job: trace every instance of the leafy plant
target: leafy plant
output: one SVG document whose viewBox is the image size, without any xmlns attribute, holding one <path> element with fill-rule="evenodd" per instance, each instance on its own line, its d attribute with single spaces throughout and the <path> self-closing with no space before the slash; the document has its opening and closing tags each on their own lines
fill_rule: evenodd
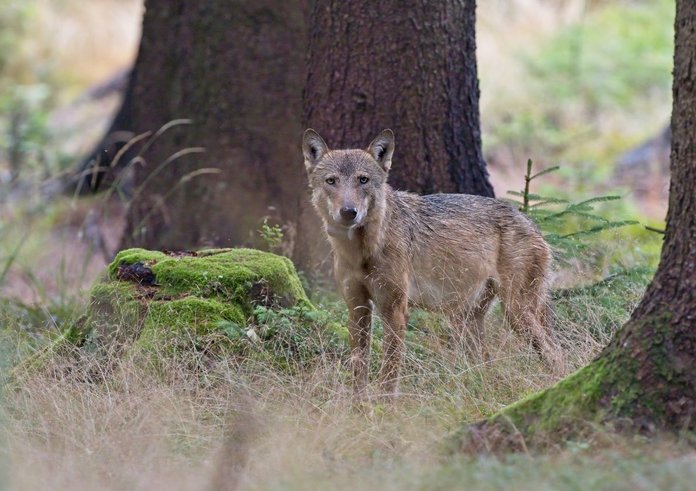
<svg viewBox="0 0 696 491">
<path fill-rule="evenodd" d="M 631 311 L 639 301 L 654 272 L 648 261 L 633 264 L 624 257 L 612 258 L 607 250 L 607 238 L 598 236 L 605 231 L 636 224 L 636 220 L 612 220 L 600 215 L 595 209 L 597 205 L 622 199 L 615 195 L 598 196 L 575 202 L 562 198 L 537 194 L 531 191 L 532 180 L 559 170 L 557 165 L 533 174 L 533 162 L 529 158 L 524 180 L 525 184 L 522 191 L 508 191 L 515 199 L 511 200 L 540 227 L 545 238 L 552 247 L 559 265 L 573 272 L 574 281 L 571 288 L 559 288 L 553 291 L 557 330 L 562 331 L 561 337 L 566 346 L 576 345 L 578 333 L 589 336 L 599 346 L 604 346 L 617 328 L 623 324 Z M 593 272 L 587 282 L 578 281 L 578 273 L 584 270 Z M 605 259 L 599 265 L 595 260 L 599 258 Z"/>
<path fill-rule="evenodd" d="M 275 251 L 280 248 L 284 235 L 281 227 L 277 225 L 269 225 L 267 218 L 264 218 L 262 225 L 258 231 L 259 235 L 270 251 Z"/>
<path fill-rule="evenodd" d="M 539 195 L 530 191 L 531 182 L 539 177 L 559 170 L 560 166 L 551 167 L 532 175 L 533 163 L 529 158 L 525 178 L 525 185 L 523 191 L 508 191 L 509 194 L 518 198 L 509 200 L 519 205 L 519 209 L 530 217 L 545 233 L 544 237 L 555 250 L 560 259 L 565 260 L 575 256 L 590 245 L 585 239 L 607 230 L 632 225 L 639 224 L 634 220 L 614 220 L 608 219 L 596 213 L 594 208 L 598 204 L 612 201 L 621 200 L 621 196 L 609 195 L 592 197 L 578 202 L 571 202 L 562 198 Z M 568 230 L 569 226 L 573 226 L 573 230 Z"/>
</svg>

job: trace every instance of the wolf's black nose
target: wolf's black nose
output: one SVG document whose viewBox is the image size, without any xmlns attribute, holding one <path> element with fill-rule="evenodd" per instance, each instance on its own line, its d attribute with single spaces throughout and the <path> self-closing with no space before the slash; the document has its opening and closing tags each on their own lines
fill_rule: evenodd
<svg viewBox="0 0 696 491">
<path fill-rule="evenodd" d="M 347 221 L 351 221 L 355 219 L 358 213 L 356 208 L 350 207 L 344 207 L 340 209 L 340 214 L 342 219 Z"/>
</svg>

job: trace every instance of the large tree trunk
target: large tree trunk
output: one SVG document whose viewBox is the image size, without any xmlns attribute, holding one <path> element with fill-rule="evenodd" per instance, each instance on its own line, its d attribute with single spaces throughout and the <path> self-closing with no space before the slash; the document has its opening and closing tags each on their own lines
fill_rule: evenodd
<svg viewBox="0 0 696 491">
<path fill-rule="evenodd" d="M 128 231 L 122 243 L 155 248 L 182 249 L 209 244 L 219 246 L 251 243 L 264 216 L 282 223 L 296 222 L 304 188 L 304 178 L 299 151 L 301 132 L 301 97 L 305 74 L 304 58 L 306 39 L 304 0 L 262 0 L 254 2 L 239 0 L 219 0 L 212 2 L 194 2 L 182 0 L 147 0 L 140 50 L 118 123 L 137 134 L 156 130 L 172 120 L 189 118 L 193 124 L 173 127 L 158 138 L 143 155 L 145 160 L 135 167 L 135 190 L 128 217 Z M 200 146 L 206 151 L 187 151 L 160 169 L 168 158 L 185 149 Z M 220 169 L 214 174 L 199 169 Z"/>
<path fill-rule="evenodd" d="M 389 181 L 396 188 L 425 194 L 443 192 L 466 193 L 493 196 L 482 154 L 479 115 L 479 94 L 476 59 L 475 28 L 475 0 L 428 2 L 386 0 L 378 2 L 363 0 L 344 2 L 317 0 L 313 7 L 308 54 L 308 73 L 304 93 L 305 123 L 322 133 L 331 148 L 364 148 L 383 128 L 391 128 L 396 134 L 396 149 Z M 316 256 L 321 243 L 304 230 L 300 235 L 304 243 L 302 250 Z"/>
<path fill-rule="evenodd" d="M 696 191 L 696 74 L 692 71 L 696 63 L 696 3 L 690 0 L 678 0 L 677 4 L 672 126 L 671 183 L 666 234 L 658 269 L 641 302 L 625 325 L 617 332 L 612 341 L 592 363 L 549 389 L 509 407 L 500 414 L 473 428 L 467 434 L 466 442 L 487 446 L 519 444 L 519 436 L 531 437 L 531 442 L 548 441 L 549 437 L 578 432 L 585 422 L 620 423 L 642 431 L 663 430 L 673 431 L 696 430 Z"/>
</svg>

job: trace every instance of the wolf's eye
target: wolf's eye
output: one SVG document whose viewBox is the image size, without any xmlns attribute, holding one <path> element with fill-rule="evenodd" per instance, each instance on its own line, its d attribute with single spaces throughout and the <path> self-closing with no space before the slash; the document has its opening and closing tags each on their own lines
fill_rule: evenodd
<svg viewBox="0 0 696 491">
<path fill-rule="evenodd" d="M 325 182 L 330 185 L 334 185 L 336 183 L 336 179 L 332 177 L 325 179 Z"/>
<path fill-rule="evenodd" d="M 366 184 L 369 180 L 369 178 L 365 176 L 360 176 L 359 179 L 360 184 Z"/>
</svg>

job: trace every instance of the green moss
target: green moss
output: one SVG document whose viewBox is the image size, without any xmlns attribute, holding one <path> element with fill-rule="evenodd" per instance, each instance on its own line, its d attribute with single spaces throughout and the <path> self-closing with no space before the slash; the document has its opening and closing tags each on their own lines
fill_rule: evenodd
<svg viewBox="0 0 696 491">
<path fill-rule="evenodd" d="M 133 320 L 140 312 L 137 289 L 135 285 L 131 283 L 121 282 L 107 282 L 105 283 L 98 283 L 93 286 L 90 292 L 91 304 L 95 313 L 112 316 L 114 312 L 118 312 L 120 317 L 126 320 Z"/>
<path fill-rule="evenodd" d="M 517 451 L 543 447 L 561 442 L 569 438 L 577 438 L 586 430 L 594 427 L 603 422 L 608 411 L 605 404 L 607 375 L 610 371 L 608 361 L 601 357 L 547 389 L 530 395 L 506 407 L 483 421 L 473 424 L 467 424 L 460 428 L 446 444 L 445 448 L 450 452 L 467 451 L 482 452 Z"/>
<path fill-rule="evenodd" d="M 536 447 L 559 443 L 570 438 L 584 438 L 599 428 L 632 429 L 651 432 L 656 428 L 678 430 L 686 427 L 690 420 L 684 421 L 684 411 L 670 411 L 669 401 L 689 391 L 692 378 L 675 360 L 670 349 L 675 344 L 674 337 L 680 335 L 675 330 L 670 312 L 663 311 L 637 321 L 628 322 L 599 357 L 585 367 L 545 390 L 527 397 L 509 406 L 482 422 L 462 428 L 453 441 L 461 448 L 481 448 L 482 441 L 485 448 L 509 449 Z"/>
<path fill-rule="evenodd" d="M 599 400 L 602 395 L 602 386 L 606 373 L 606 361 L 599 359 L 562 380 L 555 385 L 541 392 L 533 394 L 507 407 L 491 418 L 492 421 L 506 419 L 518 428 L 524 428 L 526 434 L 546 433 L 557 430 L 564 426 L 573 426 L 578 423 L 584 424 L 588 422 L 588 417 L 594 419 L 601 419 L 601 415 L 594 410 L 599 407 Z"/>
<path fill-rule="evenodd" d="M 292 263 L 286 258 L 269 253 L 250 249 L 212 249 L 194 253 L 166 253 L 141 249 L 129 249 L 120 252 L 109 266 L 107 278 L 92 288 L 89 320 L 81 331 L 70 335 L 75 343 L 89 349 L 98 350 L 105 346 L 111 347 L 117 341 L 131 345 L 133 349 L 165 356 L 183 350 L 201 353 L 238 351 L 235 346 L 248 346 L 247 322 L 254 317 L 254 309 L 262 307 L 271 312 L 275 309 L 291 308 L 301 312 L 313 312 L 314 308 L 308 300 Z"/>
<path fill-rule="evenodd" d="M 87 351 L 96 351 L 106 345 L 117 341 L 122 342 L 135 339 L 139 333 L 144 313 L 144 307 L 139 298 L 137 287 L 131 283 L 115 281 L 98 283 L 93 286 L 90 293 L 90 306 L 88 319 L 84 322 L 74 326 L 66 333 L 67 339 L 77 345 L 83 346 Z"/>
<path fill-rule="evenodd" d="M 691 392 L 692 373 L 685 373 L 683 365 L 677 361 L 672 350 L 679 343 L 674 339 L 680 335 L 673 322 L 673 316 L 667 305 L 663 310 L 630 322 L 625 328 L 624 335 L 616 337 L 608 352 L 608 360 L 616 369 L 607 374 L 607 382 L 613 388 L 611 402 L 612 413 L 624 417 L 652 422 L 658 426 L 671 426 L 666 422 L 668 409 L 666 403 L 671 397 L 672 392 L 687 394 Z M 622 349 L 617 348 L 620 342 Z"/>
<path fill-rule="evenodd" d="M 157 295 L 161 298 L 171 296 L 192 295 L 207 298 L 218 298 L 238 304 L 247 315 L 251 314 L 254 301 L 264 300 L 270 298 L 281 305 L 294 305 L 298 303 L 310 305 L 293 265 L 289 259 L 262 251 L 241 249 L 204 250 L 201 254 L 193 256 L 173 256 L 141 249 L 131 249 L 120 252 L 109 267 L 109 278 L 116 281 L 119 266 L 141 263 L 151 269 L 155 277 L 157 288 Z"/>
<path fill-rule="evenodd" d="M 223 325 L 227 322 L 242 326 L 246 321 L 245 316 L 239 307 L 232 304 L 224 304 L 216 300 L 191 297 L 170 301 L 155 301 L 150 303 L 143 327 L 136 343 L 136 347 L 148 351 L 160 352 L 162 348 L 188 345 L 192 347 L 198 346 L 204 337 L 214 334 L 224 334 Z"/>
<path fill-rule="evenodd" d="M 577 437 L 585 429 L 603 424 L 616 417 L 631 417 L 637 414 L 636 409 L 647 402 L 649 398 L 636 378 L 636 371 L 623 357 L 619 363 L 609 352 L 546 390 L 536 393 L 508 406 L 487 420 L 485 424 L 492 426 L 511 427 L 526 439 L 529 444 L 536 445 L 542 442 L 557 442 L 570 435 Z"/>
</svg>

